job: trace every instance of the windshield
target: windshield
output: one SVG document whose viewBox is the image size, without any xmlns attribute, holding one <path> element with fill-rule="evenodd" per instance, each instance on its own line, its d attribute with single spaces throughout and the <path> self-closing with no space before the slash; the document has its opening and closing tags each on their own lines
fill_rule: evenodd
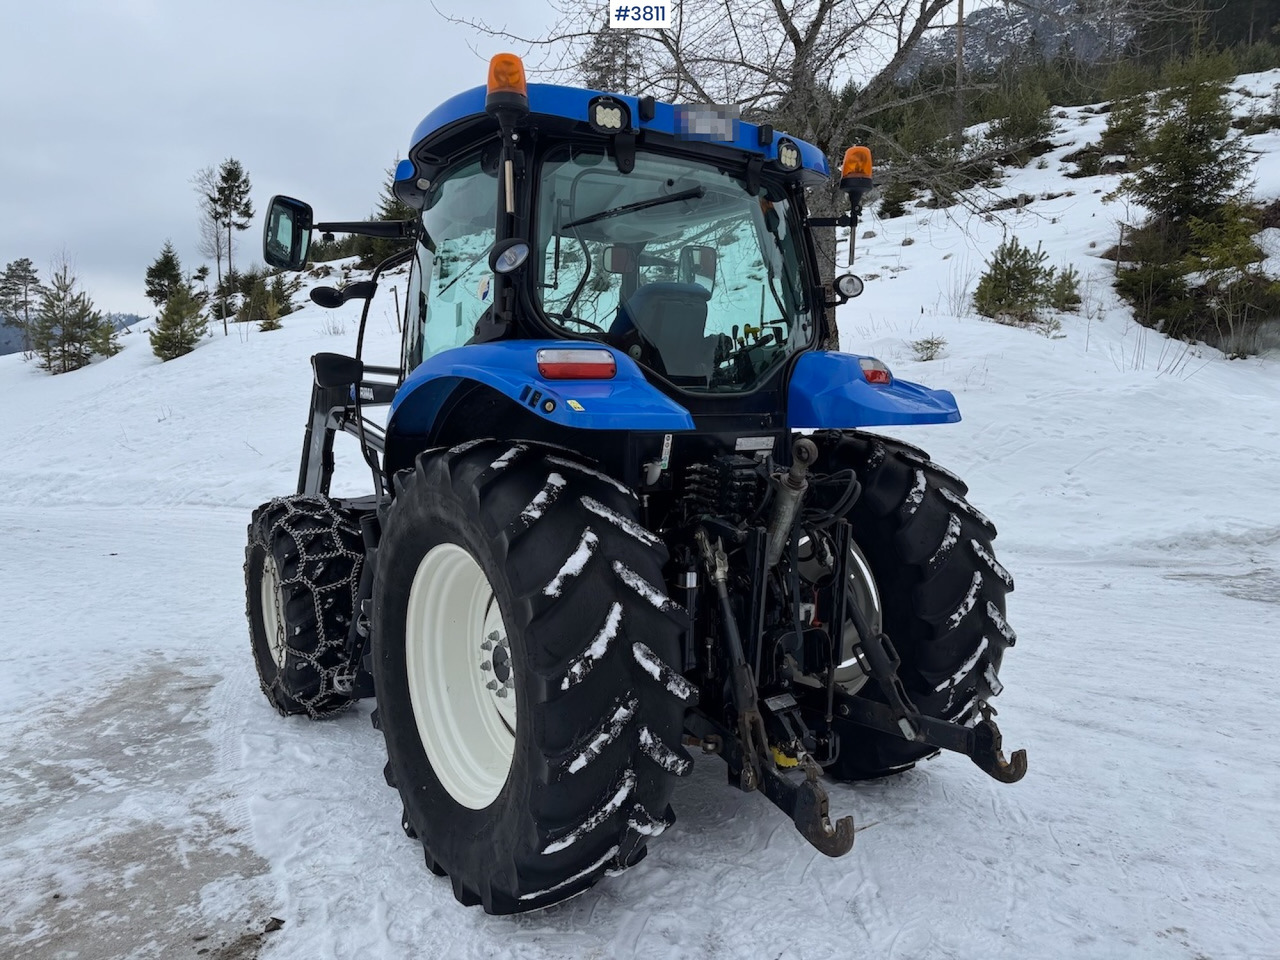
<svg viewBox="0 0 1280 960">
<path fill-rule="evenodd" d="M 495 176 L 484 171 L 478 154 L 459 163 L 437 179 L 428 196 L 422 215 L 423 229 L 416 248 L 416 260 L 410 276 L 404 352 L 407 370 L 416 367 L 422 360 L 441 351 L 467 343 L 475 335 L 477 323 L 491 305 L 492 278 L 487 259 L 495 237 L 497 192 Z"/>
<path fill-rule="evenodd" d="M 808 345 L 814 325 L 806 303 L 801 255 L 785 195 L 764 189 L 752 197 L 741 180 L 709 164 L 638 151 L 633 172 L 622 175 L 603 153 L 566 145 L 553 148 L 543 161 L 538 206 L 535 290 L 548 320 L 570 336 L 603 339 L 687 391 L 740 392 L 751 389 L 791 353 Z"/>
</svg>

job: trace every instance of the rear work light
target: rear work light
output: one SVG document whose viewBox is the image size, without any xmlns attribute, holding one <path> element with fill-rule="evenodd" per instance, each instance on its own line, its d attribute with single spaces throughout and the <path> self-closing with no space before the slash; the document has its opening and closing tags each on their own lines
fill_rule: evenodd
<svg viewBox="0 0 1280 960">
<path fill-rule="evenodd" d="M 612 379 L 616 373 L 616 362 L 609 350 L 581 348 L 538 349 L 536 358 L 539 374 L 547 379 L 570 380 Z"/>
<path fill-rule="evenodd" d="M 863 357 L 858 359 L 866 382 L 876 385 L 889 385 L 892 381 L 892 376 L 887 366 L 881 361 L 875 358 Z"/>
</svg>

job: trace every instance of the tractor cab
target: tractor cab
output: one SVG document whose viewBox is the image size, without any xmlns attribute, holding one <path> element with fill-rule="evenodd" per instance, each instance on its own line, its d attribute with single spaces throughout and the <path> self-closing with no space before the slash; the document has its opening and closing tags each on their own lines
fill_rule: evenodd
<svg viewBox="0 0 1280 960">
<path fill-rule="evenodd" d="M 655 104 L 536 84 L 527 90 L 531 109 L 514 135 L 511 216 L 498 209 L 504 193 L 500 124 L 481 108 L 489 93 L 480 87 L 445 104 L 423 123 L 429 129 L 397 174 L 400 197 L 422 208 L 404 352 L 406 373 L 441 350 L 513 336 L 593 341 L 624 353 L 668 392 L 710 395 L 751 392 L 777 372 L 791 355 L 815 344 L 824 306 L 804 228 L 803 183 L 825 177 L 825 164 L 814 150 L 809 169 L 798 164 L 799 148 L 783 142 L 792 169 L 781 166 L 772 134 L 743 123 L 732 144 L 680 135 L 676 109 Z M 512 253 L 491 264 L 489 254 L 501 243 Z M 591 120 L 607 115 L 616 129 Z"/>
</svg>

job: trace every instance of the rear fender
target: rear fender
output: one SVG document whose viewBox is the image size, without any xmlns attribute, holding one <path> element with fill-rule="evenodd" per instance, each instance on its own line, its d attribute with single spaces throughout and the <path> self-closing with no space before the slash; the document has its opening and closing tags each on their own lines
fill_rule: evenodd
<svg viewBox="0 0 1280 960">
<path fill-rule="evenodd" d="M 469 381 L 484 384 L 550 423 L 574 429 L 677 432 L 694 429 L 691 413 L 650 385 L 636 363 L 626 354 L 597 342 L 519 340 L 470 345 L 446 350 L 425 360 L 402 383 L 391 404 L 387 434 L 430 436 L 444 405 L 457 388 Z M 577 346 L 610 350 L 616 365 L 616 375 L 610 380 L 546 380 L 538 371 L 536 356 L 539 348 L 564 348 Z"/>
<path fill-rule="evenodd" d="M 842 429 L 875 426 L 927 424 L 958 422 L 961 418 L 953 393 L 945 390 L 934 390 L 909 381 L 893 378 L 886 384 L 871 384 L 865 379 L 859 356 L 840 352 L 817 351 L 804 354 L 797 360 L 788 388 L 788 425 L 791 429 L 820 428 Z"/>
</svg>

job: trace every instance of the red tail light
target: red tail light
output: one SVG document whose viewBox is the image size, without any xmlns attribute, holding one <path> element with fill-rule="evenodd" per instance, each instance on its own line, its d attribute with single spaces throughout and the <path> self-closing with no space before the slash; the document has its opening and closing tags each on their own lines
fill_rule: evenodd
<svg viewBox="0 0 1280 960">
<path fill-rule="evenodd" d="M 611 379 L 616 375 L 616 363 L 614 357 L 607 349 L 564 348 L 562 349 L 542 349 L 537 352 L 537 363 L 539 374 L 547 379 L 568 380 Z"/>
<path fill-rule="evenodd" d="M 862 357 L 859 361 L 866 382 L 876 385 L 888 385 L 893 381 L 890 371 L 884 363 L 876 358 Z"/>
</svg>

